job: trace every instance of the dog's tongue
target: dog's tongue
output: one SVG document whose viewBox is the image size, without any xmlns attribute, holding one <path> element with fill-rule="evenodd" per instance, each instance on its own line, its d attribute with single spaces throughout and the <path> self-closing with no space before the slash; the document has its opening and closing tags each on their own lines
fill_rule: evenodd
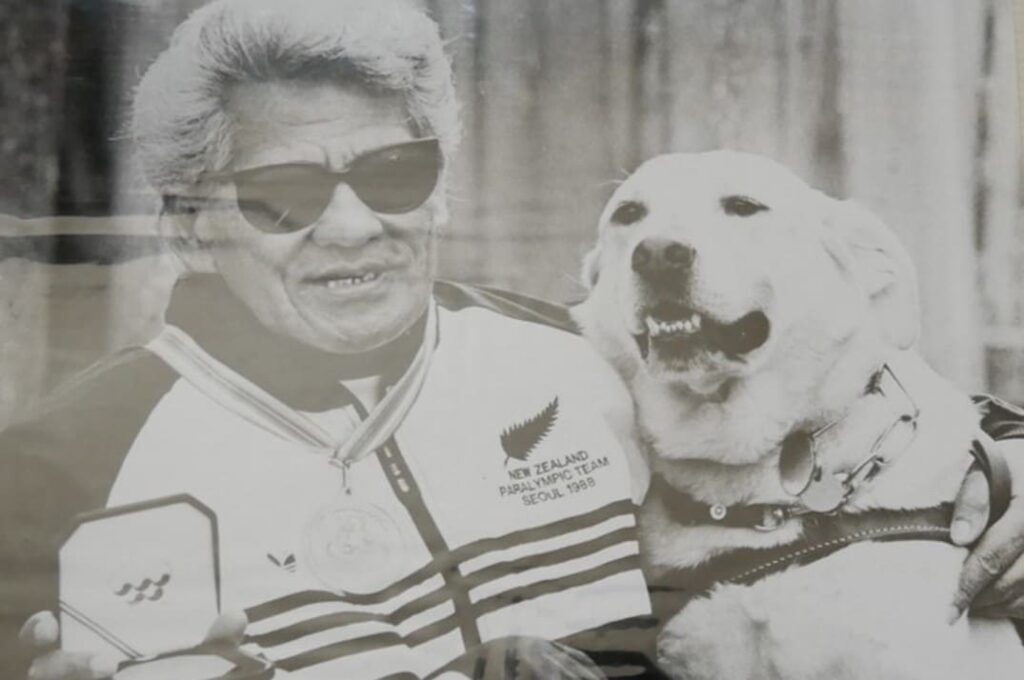
<svg viewBox="0 0 1024 680">
<path fill-rule="evenodd" d="M 705 325 L 705 331 L 709 344 L 716 347 L 725 353 L 734 356 L 746 354 L 758 348 L 767 341 L 770 330 L 770 323 L 766 315 L 759 311 L 749 313 L 732 324 L 723 324 L 713 323 Z"/>
</svg>

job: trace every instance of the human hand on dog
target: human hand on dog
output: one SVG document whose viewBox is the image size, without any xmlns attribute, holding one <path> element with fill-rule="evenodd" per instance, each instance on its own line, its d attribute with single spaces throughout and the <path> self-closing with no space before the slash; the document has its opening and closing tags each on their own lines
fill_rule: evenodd
<svg viewBox="0 0 1024 680">
<path fill-rule="evenodd" d="M 997 442 L 986 441 L 986 446 L 996 447 L 1002 453 L 1010 472 L 1011 484 L 1011 498 L 1009 506 L 1001 518 L 986 530 L 989 513 L 989 493 L 987 480 L 979 468 L 973 466 L 962 485 L 956 500 L 950 536 L 956 545 L 973 546 L 963 566 L 957 591 L 950 612 L 950 623 L 955 622 L 969 606 L 973 615 L 997 618 L 1024 618 L 1024 500 L 1021 496 L 1024 488 L 1024 439 L 1010 439 Z"/>
</svg>

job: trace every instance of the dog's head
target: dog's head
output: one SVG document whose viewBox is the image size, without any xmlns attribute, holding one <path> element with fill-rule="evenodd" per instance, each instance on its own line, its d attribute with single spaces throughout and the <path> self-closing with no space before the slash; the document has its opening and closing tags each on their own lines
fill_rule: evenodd
<svg viewBox="0 0 1024 680">
<path fill-rule="evenodd" d="M 844 357 L 852 359 L 867 375 L 888 352 L 913 345 L 919 328 L 914 270 L 897 238 L 879 219 L 852 202 L 835 200 L 813 189 L 780 165 L 759 156 L 718 150 L 710 153 L 665 155 L 650 160 L 618 187 L 601 216 L 598 244 L 585 260 L 584 277 L 590 293 L 574 313 L 585 333 L 634 385 L 638 381 L 670 388 L 674 399 L 692 408 L 764 408 L 766 399 L 820 398 L 827 379 Z M 807 407 L 792 403 L 786 418 L 805 418 Z"/>
</svg>

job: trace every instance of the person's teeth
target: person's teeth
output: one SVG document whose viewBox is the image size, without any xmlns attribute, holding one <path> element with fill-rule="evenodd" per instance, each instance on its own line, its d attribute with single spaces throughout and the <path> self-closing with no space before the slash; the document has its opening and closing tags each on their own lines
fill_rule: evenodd
<svg viewBox="0 0 1024 680">
<path fill-rule="evenodd" d="M 702 323 L 702 319 L 701 315 L 697 313 L 693 313 L 690 318 L 689 321 L 694 330 L 692 332 L 700 331 Z"/>
<path fill-rule="evenodd" d="M 330 289 L 346 288 L 370 282 L 376 280 L 379 276 L 378 272 L 371 272 L 366 274 L 355 276 L 337 278 L 328 280 L 326 285 Z"/>
</svg>

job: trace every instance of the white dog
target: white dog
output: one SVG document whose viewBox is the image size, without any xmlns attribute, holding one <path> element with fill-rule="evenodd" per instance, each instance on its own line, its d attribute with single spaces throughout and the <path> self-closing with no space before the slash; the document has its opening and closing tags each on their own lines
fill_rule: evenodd
<svg viewBox="0 0 1024 680">
<path fill-rule="evenodd" d="M 962 619 L 951 626 L 945 617 L 966 551 L 945 542 L 949 506 L 969 465 L 972 440 L 979 438 L 978 413 L 968 398 L 933 372 L 912 350 L 919 329 L 916 289 L 911 261 L 891 231 L 864 208 L 820 194 L 773 161 L 734 152 L 664 155 L 648 162 L 618 188 L 601 217 L 599 242 L 584 266 L 590 297 L 574 311 L 581 328 L 632 387 L 641 431 L 650 445 L 656 481 L 641 513 L 641 530 L 652 579 L 680 580 L 693 589 L 658 637 L 659 662 L 676 677 L 730 680 L 852 678 L 864 679 L 1019 678 L 1024 672 L 1024 649 L 1009 622 Z"/>
</svg>

